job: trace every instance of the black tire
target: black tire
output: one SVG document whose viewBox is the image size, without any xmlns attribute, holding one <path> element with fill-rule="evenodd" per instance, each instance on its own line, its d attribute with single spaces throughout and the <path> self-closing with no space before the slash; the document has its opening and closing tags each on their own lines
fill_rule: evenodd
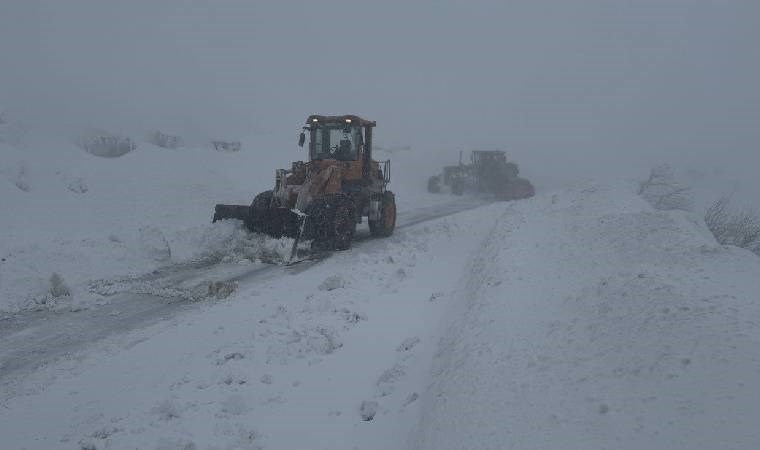
<svg viewBox="0 0 760 450">
<path fill-rule="evenodd" d="M 439 193 L 441 189 L 440 186 L 440 181 L 439 176 L 431 176 L 428 180 L 427 188 L 428 192 L 433 193 Z"/>
<path fill-rule="evenodd" d="M 391 191 L 387 191 L 382 194 L 381 203 L 381 218 L 378 220 L 369 220 L 368 222 L 371 234 L 377 237 L 386 237 L 392 235 L 396 224 L 396 211 L 395 196 Z"/>
<path fill-rule="evenodd" d="M 254 199 L 250 207 L 249 220 L 245 223 L 251 231 L 264 233 L 277 238 L 281 237 L 282 233 L 282 229 L 281 225 L 275 216 L 272 211 L 274 193 L 271 189 L 260 193 Z"/>
<path fill-rule="evenodd" d="M 455 195 L 463 195 L 464 191 L 464 183 L 462 179 L 458 178 L 452 180 L 451 189 L 452 194 Z"/>
<path fill-rule="evenodd" d="M 342 194 L 329 194 L 313 200 L 307 209 L 307 230 L 305 230 L 306 237 L 313 239 L 312 246 L 317 249 L 334 250 L 346 250 L 350 248 L 355 234 L 356 226 L 356 208 L 354 202 L 349 196 Z"/>
</svg>

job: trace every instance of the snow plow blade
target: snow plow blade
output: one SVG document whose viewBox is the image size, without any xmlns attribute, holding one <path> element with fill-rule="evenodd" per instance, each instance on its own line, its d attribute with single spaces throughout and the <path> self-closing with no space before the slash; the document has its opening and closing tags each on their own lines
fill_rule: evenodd
<svg viewBox="0 0 760 450">
<path fill-rule="evenodd" d="M 300 237 L 300 231 L 301 219 L 296 213 L 286 208 L 272 208 L 257 215 L 254 213 L 246 225 L 250 231 L 262 233 L 278 239 L 282 237 L 295 238 Z"/>
<path fill-rule="evenodd" d="M 501 200 L 516 200 L 529 198 L 535 196 L 535 190 L 532 184 L 527 179 L 521 178 L 516 178 L 504 184 L 497 192 L 497 198 Z"/>
<path fill-rule="evenodd" d="M 217 204 L 215 207 L 215 211 L 212 222 L 217 222 L 218 220 L 231 219 L 238 219 L 244 221 L 247 227 L 250 220 L 250 207 L 247 205 L 233 205 Z"/>
<path fill-rule="evenodd" d="M 266 234 L 274 238 L 288 237 L 294 239 L 289 257 L 284 264 L 291 265 L 301 261 L 295 258 L 298 245 L 303 236 L 307 218 L 305 214 L 295 212 L 286 208 L 253 209 L 245 205 L 234 205 L 216 204 L 212 223 L 222 220 L 229 219 L 241 220 L 249 231 Z"/>
<path fill-rule="evenodd" d="M 246 205 L 234 205 L 216 204 L 215 211 L 212 222 L 228 219 L 235 219 L 243 221 L 247 229 L 251 231 L 266 234 L 274 238 L 288 237 L 293 238 L 300 237 L 300 231 L 302 220 L 297 214 L 286 208 L 271 208 L 263 210 L 257 210 L 253 211 L 251 207 Z"/>
</svg>

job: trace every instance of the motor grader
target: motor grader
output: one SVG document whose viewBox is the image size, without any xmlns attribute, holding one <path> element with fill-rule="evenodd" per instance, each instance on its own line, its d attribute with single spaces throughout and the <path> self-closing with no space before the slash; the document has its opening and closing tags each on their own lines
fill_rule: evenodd
<svg viewBox="0 0 760 450">
<path fill-rule="evenodd" d="M 327 116 L 323 115 L 310 115 L 297 143 L 303 147 L 308 133 L 309 162 L 294 161 L 290 170 L 276 169 L 274 188 L 260 193 L 253 200 L 250 206 L 217 204 L 213 220 L 241 219 L 249 230 L 266 234 L 276 238 L 285 237 L 294 238 L 293 253 L 300 240 L 312 240 L 312 248 L 327 250 L 344 250 L 351 247 L 357 224 L 366 216 L 371 234 L 375 236 L 388 236 L 393 233 L 396 221 L 396 209 L 394 193 L 386 189 L 390 179 L 390 161 L 379 162 L 372 159 L 372 132 L 377 123 L 354 115 Z"/>
<path fill-rule="evenodd" d="M 470 164 L 463 164 L 461 151 L 458 165 L 445 166 L 441 174 L 432 176 L 428 180 L 428 192 L 437 193 L 442 191 L 441 185 L 450 187 L 450 192 L 455 195 L 461 195 L 466 191 L 482 193 L 490 193 L 500 200 L 512 200 L 528 198 L 535 195 L 535 190 L 531 183 L 526 179 L 519 177 L 519 169 L 516 163 L 507 160 L 505 151 L 497 150 L 473 150 L 470 155 Z"/>
</svg>

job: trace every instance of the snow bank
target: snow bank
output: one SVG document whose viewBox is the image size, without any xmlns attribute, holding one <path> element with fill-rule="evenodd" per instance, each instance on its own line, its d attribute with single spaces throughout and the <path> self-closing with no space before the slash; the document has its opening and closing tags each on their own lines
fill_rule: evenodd
<svg viewBox="0 0 760 450">
<path fill-rule="evenodd" d="M 273 158 L 255 151 L 224 154 L 205 148 L 164 149 L 145 142 L 118 158 L 103 158 L 91 155 L 74 143 L 58 137 L 34 136 L 17 145 L 0 142 L 0 202 L 3 210 L 0 219 L 0 312 L 34 309 L 82 308 L 102 300 L 98 295 L 91 295 L 88 286 L 92 280 L 133 276 L 150 272 L 166 265 L 205 262 L 250 262 L 280 260 L 291 243 L 250 235 L 235 221 L 210 224 L 214 204 L 222 202 L 248 204 L 256 191 L 266 189 L 273 181 L 268 160 Z M 71 288 L 71 296 L 54 299 L 48 296 L 49 278 L 57 272 Z M 255 150 L 257 141 L 251 140 L 249 146 Z"/>
<path fill-rule="evenodd" d="M 466 310 L 453 323 L 439 345 L 429 389 L 422 396 L 424 412 L 412 447 L 420 449 L 489 448 L 665 448 L 674 449 L 755 448 L 760 440 L 760 376 L 759 343 L 760 305 L 758 301 L 760 259 L 746 251 L 718 246 L 696 217 L 680 212 L 655 212 L 626 190 L 590 185 L 515 205 L 505 213 L 481 247 L 481 256 L 473 262 L 465 296 Z"/>
</svg>

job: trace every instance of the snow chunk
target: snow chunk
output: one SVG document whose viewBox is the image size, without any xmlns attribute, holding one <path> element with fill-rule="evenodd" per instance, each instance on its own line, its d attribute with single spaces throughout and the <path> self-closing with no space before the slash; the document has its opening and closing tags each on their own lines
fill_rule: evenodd
<svg viewBox="0 0 760 450">
<path fill-rule="evenodd" d="M 397 347 L 396 351 L 399 352 L 405 352 L 410 350 L 416 346 L 420 341 L 420 338 L 416 336 L 406 339 Z"/>
<path fill-rule="evenodd" d="M 237 282 L 233 281 L 217 281 L 213 282 L 209 282 L 208 287 L 208 297 L 214 297 L 218 299 L 222 299 L 226 298 L 232 294 L 236 290 L 238 286 Z"/>
<path fill-rule="evenodd" d="M 193 442 L 188 440 L 182 439 L 174 439 L 162 438 L 157 442 L 156 450 L 197 450 L 197 445 Z"/>
<path fill-rule="evenodd" d="M 284 336 L 284 342 L 286 345 L 286 354 L 302 358 L 310 356 L 314 354 L 321 355 L 325 355 L 330 354 L 343 346 L 343 344 L 338 333 L 331 328 L 324 326 L 316 326 L 314 327 L 309 327 L 299 330 L 293 330 Z M 270 356 L 282 356 L 282 350 L 279 343 L 271 346 L 269 352 Z"/>
<path fill-rule="evenodd" d="M 363 320 L 367 321 L 367 315 L 354 311 L 352 311 L 347 308 L 343 308 L 339 311 L 347 323 L 356 324 Z"/>
<path fill-rule="evenodd" d="M 165 262 L 171 259 L 171 250 L 167 240 L 163 233 L 157 228 L 150 226 L 139 228 L 138 244 L 142 252 L 154 261 Z"/>
<path fill-rule="evenodd" d="M 160 419 L 169 421 L 173 419 L 180 418 L 180 409 L 176 403 L 170 400 L 164 400 L 164 401 L 155 406 L 152 411 L 159 416 Z"/>
<path fill-rule="evenodd" d="M 406 374 L 404 366 L 396 363 L 393 367 L 383 372 L 378 379 L 376 384 L 380 392 L 381 396 L 386 396 L 394 392 L 396 382 Z"/>
<path fill-rule="evenodd" d="M 28 170 L 26 164 L 22 162 L 18 166 L 13 182 L 18 189 L 24 192 L 28 192 L 32 189 L 29 182 L 29 177 Z"/>
<path fill-rule="evenodd" d="M 402 407 L 406 407 L 417 400 L 419 398 L 419 394 L 416 392 L 412 392 L 411 394 L 407 396 L 403 403 Z"/>
<path fill-rule="evenodd" d="M 378 402 L 374 401 L 362 401 L 360 408 L 360 414 L 363 421 L 372 421 L 377 413 L 378 407 Z"/>
<path fill-rule="evenodd" d="M 327 278 L 319 285 L 318 289 L 322 291 L 330 291 L 341 288 L 345 288 L 345 281 L 340 275 L 334 275 Z"/>
<path fill-rule="evenodd" d="M 86 193 L 88 191 L 88 187 L 86 182 L 82 177 L 77 177 L 68 182 L 67 187 L 68 190 L 75 193 L 80 194 Z"/>
<path fill-rule="evenodd" d="M 246 413 L 249 409 L 244 399 L 240 396 L 231 396 L 224 400 L 221 405 L 221 412 L 232 415 L 241 415 Z"/>
</svg>

